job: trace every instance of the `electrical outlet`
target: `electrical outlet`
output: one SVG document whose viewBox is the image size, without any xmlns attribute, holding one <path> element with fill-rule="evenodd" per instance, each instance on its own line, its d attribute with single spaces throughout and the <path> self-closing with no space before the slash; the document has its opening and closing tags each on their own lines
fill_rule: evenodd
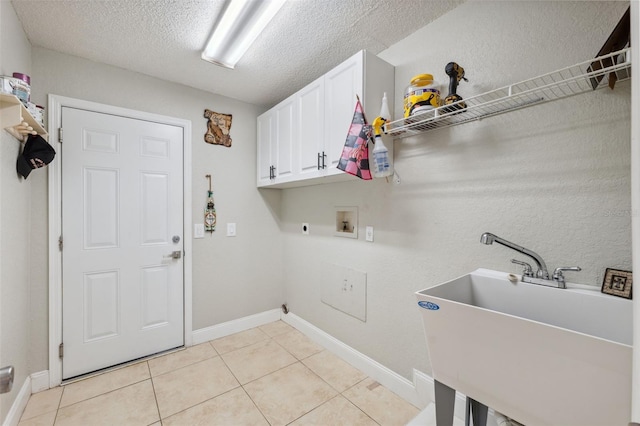
<svg viewBox="0 0 640 426">
<path fill-rule="evenodd" d="M 373 226 L 366 226 L 365 237 L 366 235 L 366 241 L 371 242 L 375 241 L 374 240 L 374 230 Z"/>
<path fill-rule="evenodd" d="M 396 185 L 402 184 L 401 183 L 401 179 L 398 173 L 394 171 L 393 180 Z"/>
<path fill-rule="evenodd" d="M 204 238 L 204 224 L 194 224 L 194 238 L 198 239 L 203 238 Z"/>
<path fill-rule="evenodd" d="M 302 234 L 305 235 L 309 235 L 309 223 L 302 223 Z"/>
<path fill-rule="evenodd" d="M 227 236 L 230 237 L 235 237 L 236 235 L 236 223 L 227 223 Z"/>
</svg>

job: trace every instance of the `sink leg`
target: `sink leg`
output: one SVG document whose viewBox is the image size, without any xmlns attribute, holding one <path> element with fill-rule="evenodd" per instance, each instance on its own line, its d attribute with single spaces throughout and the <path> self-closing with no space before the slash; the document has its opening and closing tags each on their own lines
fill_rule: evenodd
<svg viewBox="0 0 640 426">
<path fill-rule="evenodd" d="M 467 397 L 467 416 L 466 423 L 469 419 L 469 408 L 470 406 L 471 415 L 473 422 L 473 426 L 486 426 L 487 422 L 488 412 L 488 407 L 485 405 L 471 398 Z"/>
<path fill-rule="evenodd" d="M 456 390 L 436 380 L 434 380 L 435 388 L 436 421 L 437 426 L 446 426 L 453 425 L 455 400 Z"/>
</svg>

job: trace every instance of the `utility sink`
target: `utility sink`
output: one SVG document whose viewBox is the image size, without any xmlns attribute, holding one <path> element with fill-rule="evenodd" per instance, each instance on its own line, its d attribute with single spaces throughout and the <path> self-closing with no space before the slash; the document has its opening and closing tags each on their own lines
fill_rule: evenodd
<svg viewBox="0 0 640 426">
<path fill-rule="evenodd" d="M 497 411 L 526 425 L 627 425 L 631 416 L 632 313 L 632 304 L 630 300 L 604 294 L 592 286 L 567 283 L 567 289 L 560 289 L 521 282 L 518 275 L 479 268 L 472 273 L 416 293 L 419 307 L 422 314 L 434 379 Z"/>
</svg>

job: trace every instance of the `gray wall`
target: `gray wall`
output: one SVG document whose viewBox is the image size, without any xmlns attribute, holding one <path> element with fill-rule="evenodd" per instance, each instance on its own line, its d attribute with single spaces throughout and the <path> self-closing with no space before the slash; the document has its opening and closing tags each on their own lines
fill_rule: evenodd
<svg viewBox="0 0 640 426">
<path fill-rule="evenodd" d="M 0 366 L 14 365 L 16 372 L 15 382 L 12 392 L 0 396 L 0 422 L 3 422 L 27 376 L 32 372 L 33 359 L 30 349 L 30 334 L 31 318 L 30 314 L 32 286 L 31 249 L 31 210 L 34 204 L 33 179 L 23 180 L 16 172 L 15 163 L 21 149 L 19 142 L 5 131 L 0 129 L 0 254 L 0 333 Z M 0 75 L 10 75 L 14 72 L 31 73 L 31 47 L 9 2 L 0 1 Z M 40 213 L 46 222 L 46 206 L 40 205 Z"/>
<path fill-rule="evenodd" d="M 381 180 L 283 190 L 283 228 L 286 295 L 291 311 L 409 379 L 414 368 L 430 373 L 423 327 L 413 293 L 481 267 L 518 273 L 522 270 L 509 260 L 523 257 L 503 247 L 480 245 L 480 234 L 489 231 L 541 253 L 549 267 L 580 265 L 582 273 L 567 273 L 567 280 L 600 286 L 607 266 L 631 270 L 630 195 L 630 84 L 595 92 L 395 142 L 395 166 L 403 182 L 398 185 Z M 546 2 L 485 1 L 468 2 L 378 55 L 396 66 L 395 116 L 401 116 L 403 91 L 414 74 L 431 73 L 446 86 L 445 65 L 453 59 L 467 70 L 468 83 L 462 82 L 458 92 L 465 98 L 593 58 L 627 7 L 626 2 Z M 322 287 L 333 284 L 326 279 L 331 263 L 367 272 L 367 319 L 365 323 L 321 303 Z M 360 238 L 355 241 L 332 236 L 333 205 L 359 206 Z M 364 226 L 375 226 L 375 243 L 364 242 Z M 302 236 L 299 229 L 302 222 L 310 222 L 311 236 Z"/>
<path fill-rule="evenodd" d="M 217 231 L 193 242 L 193 326 L 195 330 L 278 307 L 283 301 L 281 241 L 277 218 L 270 209 L 271 204 L 277 206 L 279 193 L 266 200 L 255 187 L 256 117 L 261 111 L 255 106 L 125 70 L 39 48 L 33 48 L 33 67 L 32 88 L 37 101 L 44 102 L 46 94 L 54 94 L 191 120 L 192 124 L 193 210 L 193 223 L 202 223 L 208 185 L 206 174 L 212 174 L 218 224 Z M 206 130 L 205 108 L 234 115 L 231 131 L 233 144 L 231 148 L 206 144 L 202 138 Z M 226 225 L 229 221 L 237 223 L 237 236 L 233 238 L 226 237 Z M 43 341 L 45 335 L 33 337 Z"/>
</svg>

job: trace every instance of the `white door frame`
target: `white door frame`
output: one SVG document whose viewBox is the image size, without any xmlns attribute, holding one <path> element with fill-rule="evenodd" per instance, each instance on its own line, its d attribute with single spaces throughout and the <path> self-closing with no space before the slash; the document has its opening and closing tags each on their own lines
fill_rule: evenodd
<svg viewBox="0 0 640 426">
<path fill-rule="evenodd" d="M 638 65 L 632 67 L 631 92 L 631 155 L 632 231 L 632 249 L 633 270 L 637 280 L 640 269 L 640 217 L 638 213 L 640 209 L 640 116 L 640 74 Z M 640 300 L 639 293 L 636 289 L 636 293 L 633 299 L 634 318 L 633 331 L 634 335 L 633 344 L 632 369 L 632 415 L 631 422 L 640 423 Z M 640 3 L 635 0 L 630 3 L 631 11 L 631 61 L 638 61 L 640 57 L 640 48 L 637 43 L 640 39 Z"/>
<path fill-rule="evenodd" d="M 67 107 L 83 109 L 100 113 L 109 114 L 181 127 L 183 128 L 184 141 L 183 145 L 184 219 L 184 305 L 184 332 L 185 346 L 192 346 L 192 201 L 192 193 L 191 182 L 192 170 L 191 121 L 118 107 L 55 95 L 48 95 L 48 114 L 49 142 L 57 152 L 61 152 L 58 130 L 61 126 L 62 108 Z M 61 202 L 61 158 L 58 154 L 48 166 L 48 213 L 49 233 L 48 237 L 49 281 L 49 387 L 59 386 L 62 381 L 62 362 L 58 354 L 58 348 L 62 340 L 62 256 L 58 246 L 58 240 L 62 231 Z"/>
</svg>

